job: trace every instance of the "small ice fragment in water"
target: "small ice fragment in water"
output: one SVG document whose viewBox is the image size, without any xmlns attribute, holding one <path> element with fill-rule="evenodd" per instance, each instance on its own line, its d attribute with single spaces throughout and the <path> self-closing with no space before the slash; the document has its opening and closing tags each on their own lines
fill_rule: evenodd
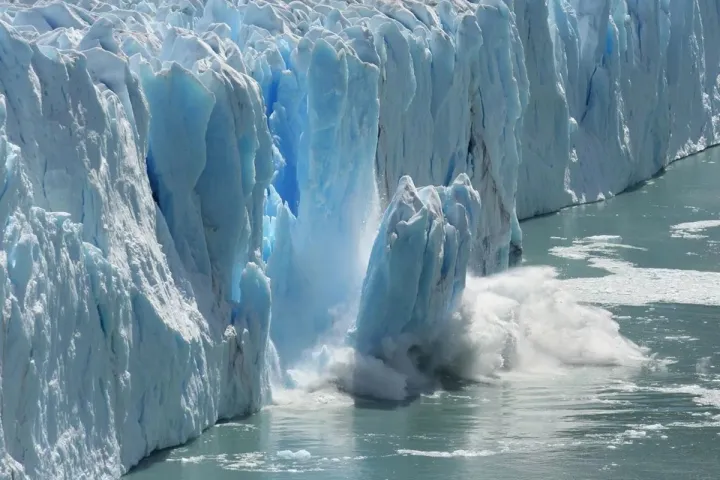
<svg viewBox="0 0 720 480">
<path fill-rule="evenodd" d="M 300 460 L 302 461 L 310 459 L 313 456 L 306 450 L 302 449 L 295 452 L 289 450 L 277 451 L 277 457 L 282 459 L 291 460 Z"/>
</svg>

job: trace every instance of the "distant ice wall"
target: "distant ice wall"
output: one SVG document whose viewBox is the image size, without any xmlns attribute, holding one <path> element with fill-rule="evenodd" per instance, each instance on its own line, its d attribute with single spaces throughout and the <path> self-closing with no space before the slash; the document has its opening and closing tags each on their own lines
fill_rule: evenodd
<svg viewBox="0 0 720 480">
<path fill-rule="evenodd" d="M 717 24 L 720 5 L 717 1 L 565 0 L 515 0 L 514 9 L 523 42 L 530 87 L 530 103 L 523 119 L 522 158 L 518 183 L 517 210 L 520 219 L 555 210 L 568 205 L 606 198 L 650 177 L 672 161 L 718 143 L 718 69 Z"/>
<path fill-rule="evenodd" d="M 222 417 L 255 410 L 268 398 L 268 367 L 276 350 L 288 364 L 326 335 L 341 334 L 363 308 L 360 296 L 367 273 L 382 272 L 390 255 L 370 255 L 380 218 L 404 176 L 437 193 L 463 173 L 480 202 L 480 214 L 469 230 L 468 268 L 482 275 L 504 270 L 523 239 L 518 219 L 611 195 L 653 174 L 673 159 L 719 142 L 720 4 L 713 0 L 443 0 L 433 4 L 411 0 L 313 1 L 178 0 L 103 3 L 95 0 L 38 3 L 27 1 L 0 5 L 0 95 L 4 100 L 0 124 L 0 215 L 4 219 L 0 257 L 0 298 L 3 306 L 0 445 L 0 475 L 90 477 L 117 476 L 154 449 L 181 443 Z M 419 303 L 440 301 L 422 315 L 453 304 L 442 294 Z M 458 226 L 436 218 L 432 225 Z"/>
</svg>

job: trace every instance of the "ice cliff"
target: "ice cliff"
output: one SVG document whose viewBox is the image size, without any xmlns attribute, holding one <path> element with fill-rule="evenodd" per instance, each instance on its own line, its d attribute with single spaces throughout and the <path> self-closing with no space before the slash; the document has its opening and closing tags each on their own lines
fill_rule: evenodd
<svg viewBox="0 0 720 480">
<path fill-rule="evenodd" d="M 433 345 L 463 291 L 466 271 L 488 274 L 506 269 L 522 244 L 518 219 L 609 196 L 652 175 L 673 160 L 719 142 L 720 4 L 717 0 L 630 0 L 256 1 L 211 0 L 31 2 L 0 3 L 0 217 L 4 218 L 0 247 L 0 413 L 0 478 L 115 478 L 155 449 L 181 444 L 221 418 L 253 412 L 270 398 L 269 379 L 324 338 L 340 336 L 359 353 L 397 364 L 408 351 Z"/>
<path fill-rule="evenodd" d="M 567 205 L 606 198 L 652 176 L 670 162 L 718 143 L 720 103 L 718 76 L 720 66 L 717 25 L 720 20 L 720 1 L 642 0 L 610 1 L 584 0 L 515 0 L 516 21 L 523 42 L 530 101 L 523 117 L 522 160 L 517 183 L 517 211 L 520 219 L 556 210 Z"/>
</svg>

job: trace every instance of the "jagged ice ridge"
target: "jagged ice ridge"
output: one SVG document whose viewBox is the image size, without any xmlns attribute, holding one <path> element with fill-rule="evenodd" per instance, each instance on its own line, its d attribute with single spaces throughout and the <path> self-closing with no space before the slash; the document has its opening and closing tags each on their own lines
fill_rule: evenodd
<svg viewBox="0 0 720 480">
<path fill-rule="evenodd" d="M 468 270 L 485 275 L 505 270 L 521 247 L 519 219 L 612 195 L 650 176 L 673 160 L 719 142 L 720 1 L 668 0 L 294 1 L 229 2 L 222 0 L 79 2 L 0 3 L 0 216 L 4 221 L 0 247 L 0 399 L 0 478 L 115 478 L 153 450 L 182 443 L 222 418 L 253 412 L 270 399 L 270 376 L 295 360 L 340 324 L 338 317 L 350 313 L 354 320 L 346 339 L 358 352 L 393 362 L 399 358 L 385 346 L 430 344 L 456 306 Z M 373 218 L 385 211 L 378 229 Z"/>
</svg>

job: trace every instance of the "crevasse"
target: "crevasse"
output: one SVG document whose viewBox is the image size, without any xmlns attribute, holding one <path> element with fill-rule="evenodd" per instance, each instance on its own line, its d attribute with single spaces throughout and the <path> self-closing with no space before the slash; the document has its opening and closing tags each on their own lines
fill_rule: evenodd
<svg viewBox="0 0 720 480">
<path fill-rule="evenodd" d="M 17 2 L 0 4 L 0 297 L 3 324 L 0 330 L 0 478 L 115 478 L 155 449 L 181 444 L 221 418 L 253 412 L 269 400 L 276 353 L 285 368 L 324 338 L 338 334 L 357 350 L 403 369 L 396 351 L 431 344 L 463 289 L 466 270 L 486 275 L 506 269 L 522 246 L 518 219 L 613 195 L 657 172 L 671 161 L 719 142 L 720 3 L 715 0 L 627 0 L 259 1 L 193 0 Z"/>
</svg>

